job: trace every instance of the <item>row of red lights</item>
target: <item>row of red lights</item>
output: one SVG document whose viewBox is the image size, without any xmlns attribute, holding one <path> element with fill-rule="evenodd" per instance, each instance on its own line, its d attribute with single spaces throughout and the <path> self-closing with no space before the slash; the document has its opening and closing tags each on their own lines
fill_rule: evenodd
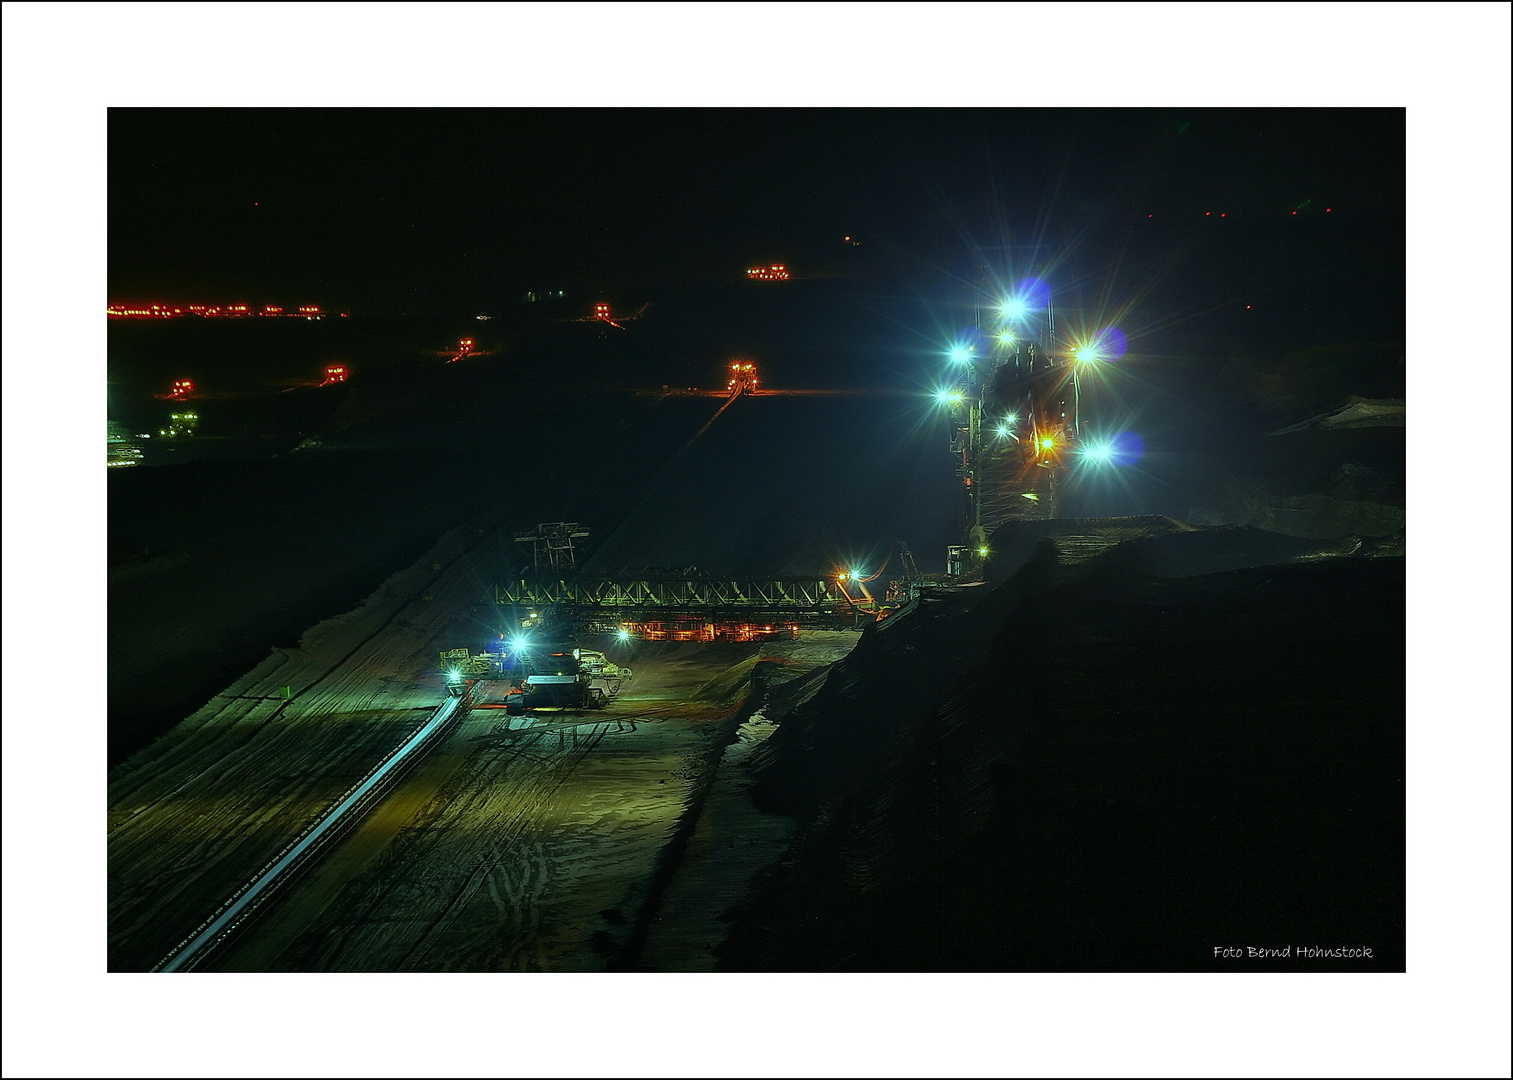
<svg viewBox="0 0 1513 1080">
<path fill-rule="evenodd" d="M 252 315 L 247 305 L 229 305 L 224 307 L 201 305 L 190 305 L 183 307 L 155 304 L 145 307 L 134 307 L 123 304 L 107 305 L 107 317 L 158 318 L 169 318 L 182 316 L 186 313 L 203 317 L 239 317 Z M 323 314 L 322 309 L 317 306 L 301 306 L 296 313 L 286 313 L 282 307 L 266 306 L 258 315 L 271 316 L 310 317 Z"/>
<path fill-rule="evenodd" d="M 194 385 L 191 379 L 174 380 L 173 386 L 168 396 L 171 399 L 181 400 L 185 399 L 194 392 Z M 344 382 L 348 373 L 347 368 L 343 365 L 329 365 L 325 370 L 325 382 L 321 385 Z"/>
</svg>

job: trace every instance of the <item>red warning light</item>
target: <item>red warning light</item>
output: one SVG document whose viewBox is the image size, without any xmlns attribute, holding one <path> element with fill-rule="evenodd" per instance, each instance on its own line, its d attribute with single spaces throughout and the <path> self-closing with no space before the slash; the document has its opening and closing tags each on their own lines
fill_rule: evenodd
<svg viewBox="0 0 1513 1080">
<path fill-rule="evenodd" d="M 1211 216 L 1211 211 L 1209 212 L 1205 212 L 1205 216 Z"/>
</svg>

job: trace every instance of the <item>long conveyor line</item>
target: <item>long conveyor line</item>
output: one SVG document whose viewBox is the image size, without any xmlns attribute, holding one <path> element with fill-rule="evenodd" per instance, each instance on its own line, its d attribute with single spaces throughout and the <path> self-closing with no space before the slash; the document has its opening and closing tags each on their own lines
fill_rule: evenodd
<svg viewBox="0 0 1513 1080">
<path fill-rule="evenodd" d="M 449 697 L 423 726 L 366 777 L 349 789 L 337 805 L 302 833 L 155 966 L 154 971 L 171 972 L 189 970 L 213 946 L 253 913 L 258 904 L 269 897 L 276 886 L 287 882 L 328 843 L 334 841 L 389 789 L 389 785 L 398 779 L 402 767 L 441 734 L 458 714 L 466 711 L 469 696 Z"/>
</svg>

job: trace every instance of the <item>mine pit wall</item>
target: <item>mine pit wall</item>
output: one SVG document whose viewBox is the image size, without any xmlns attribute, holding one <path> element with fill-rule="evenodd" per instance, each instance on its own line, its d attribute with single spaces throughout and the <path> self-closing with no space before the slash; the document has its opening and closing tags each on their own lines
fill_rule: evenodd
<svg viewBox="0 0 1513 1080">
<path fill-rule="evenodd" d="M 607 958 L 609 970 L 651 970 L 642 966 L 648 935 L 662 908 L 663 899 L 676 874 L 687 871 L 685 856 L 691 838 L 702 821 L 705 804 L 718 779 L 730 748 L 737 743 L 742 726 L 775 701 L 784 705 L 813 694 L 830 670 L 834 659 L 850 651 L 860 635 L 843 631 L 799 631 L 794 637 L 770 640 L 761 651 L 706 683 L 693 697 L 715 704 L 727 704 L 731 708 L 711 737 L 676 827 L 658 859 L 657 866 L 624 933 L 600 938 L 595 947 Z"/>
<path fill-rule="evenodd" d="M 1181 526 L 1080 562 L 1058 558 L 1056 538 L 1040 536 L 1023 568 L 968 608 L 961 598 L 928 599 L 868 630 L 813 699 L 787 715 L 762 750 L 754 794 L 765 809 L 804 822 L 785 858 L 759 879 L 718 954 L 726 970 L 1208 970 L 1214 941 L 1373 945 L 1376 961 L 1351 970 L 1403 970 L 1404 842 L 1404 564 L 1401 556 L 1348 557 L 1301 550 L 1251 529 L 1200 532 Z M 1204 566 L 1248 559 L 1262 564 L 1204 573 Z"/>
<path fill-rule="evenodd" d="M 434 625 L 448 623 L 451 601 L 428 602 L 445 587 L 458 599 L 472 593 L 471 575 L 453 573 L 454 564 L 487 557 L 487 534 L 471 523 L 448 532 L 412 565 L 390 576 L 358 607 L 307 629 L 297 649 L 279 649 L 164 735 L 111 770 L 108 776 L 107 893 L 107 964 L 111 971 L 146 971 L 164 957 L 189 931 L 246 883 L 249 872 L 265 864 L 338 801 L 346 790 L 424 726 L 444 689 L 425 680 L 382 679 L 370 693 L 363 672 L 346 673 L 343 666 L 360 651 L 397 634 L 413 656 L 427 655 Z"/>
</svg>

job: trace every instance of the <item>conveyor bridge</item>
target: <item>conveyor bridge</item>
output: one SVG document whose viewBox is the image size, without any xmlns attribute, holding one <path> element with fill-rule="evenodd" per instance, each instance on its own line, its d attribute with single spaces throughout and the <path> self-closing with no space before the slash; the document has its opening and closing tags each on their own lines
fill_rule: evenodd
<svg viewBox="0 0 1513 1080">
<path fill-rule="evenodd" d="M 760 578 L 635 576 L 605 577 L 538 575 L 520 575 L 495 585 L 496 603 L 560 608 L 570 607 L 633 615 L 696 613 L 727 613 L 753 617 L 768 615 L 779 618 L 813 615 L 833 616 L 852 612 L 852 606 L 834 581 L 822 577 Z"/>
</svg>

